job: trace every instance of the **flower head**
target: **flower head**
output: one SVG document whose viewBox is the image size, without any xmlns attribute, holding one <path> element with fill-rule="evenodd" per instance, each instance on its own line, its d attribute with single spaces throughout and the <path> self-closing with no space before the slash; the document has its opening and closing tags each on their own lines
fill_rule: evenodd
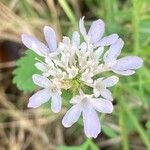
<svg viewBox="0 0 150 150">
<path fill-rule="evenodd" d="M 134 69 L 135 70 L 141 67 L 143 63 L 143 60 L 140 58 L 136 56 L 128 56 L 118 59 L 117 59 L 121 52 L 121 50 L 123 47 L 124 43 L 122 39 L 120 37 L 115 43 L 110 46 L 109 50 L 105 53 L 104 58 L 104 65 L 107 69 L 112 71 L 118 74 L 127 76 L 130 75 L 131 75 L 135 73 Z"/>
<path fill-rule="evenodd" d="M 28 105 L 28 107 L 35 108 L 39 107 L 39 106 L 51 99 L 51 108 L 53 112 L 59 112 L 61 109 L 61 95 L 60 97 L 61 93 L 60 88 L 58 84 L 49 80 L 49 79 L 43 76 L 36 74 L 34 74 L 33 77 L 33 82 L 37 85 L 43 88 L 43 89 L 39 91 L 30 97 Z"/>
<path fill-rule="evenodd" d="M 27 47 L 32 50 L 39 55 L 43 57 L 45 57 L 51 53 L 54 52 L 56 53 L 58 49 L 57 48 L 56 36 L 55 32 L 51 27 L 47 26 L 45 26 L 43 32 L 44 30 L 44 36 L 47 43 L 47 45 L 44 44 L 34 37 L 26 34 L 22 34 L 22 41 L 26 47 Z"/>
<path fill-rule="evenodd" d="M 90 44 L 92 44 L 96 47 L 101 46 L 108 46 L 112 44 L 117 40 L 119 36 L 116 34 L 112 34 L 106 37 L 103 37 L 103 35 L 105 31 L 105 23 L 100 19 L 97 20 L 92 23 L 90 28 L 87 34 L 84 24 L 84 17 L 81 19 L 80 20 L 79 25 L 80 31 L 82 35 L 83 36 L 85 41 Z"/>
<path fill-rule="evenodd" d="M 114 86 L 119 80 L 119 78 L 115 76 L 112 76 L 105 79 L 103 78 L 97 78 L 99 79 L 95 80 L 93 84 L 87 84 L 92 87 L 93 87 L 93 93 L 95 97 L 99 97 L 100 95 L 104 98 L 109 100 L 113 100 L 111 92 L 106 88 L 108 88 Z"/>
<path fill-rule="evenodd" d="M 62 121 L 62 123 L 65 127 L 69 127 L 73 125 L 76 121 L 77 122 L 81 114 L 82 114 L 84 126 L 84 130 L 87 137 L 92 137 L 96 138 L 100 132 L 101 130 L 100 124 L 97 112 L 108 113 L 112 113 L 113 109 L 113 105 L 112 105 L 111 101 L 101 98 L 95 98 L 91 95 L 87 95 L 80 91 L 80 95 L 78 95 L 72 98 L 71 101 L 71 102 L 73 105 L 68 111 L 64 117 Z"/>
<path fill-rule="evenodd" d="M 100 124 L 97 112 L 108 113 L 112 113 L 113 109 L 112 101 L 113 97 L 111 92 L 109 88 L 115 85 L 119 81 L 118 77 L 113 75 L 109 77 L 103 77 L 103 72 L 110 71 L 122 75 L 132 75 L 136 70 L 142 66 L 143 60 L 136 56 L 129 56 L 118 59 L 124 44 L 123 40 L 116 34 L 112 34 L 105 37 L 103 35 L 105 30 L 105 26 L 104 22 L 100 19 L 93 22 L 88 32 L 86 30 L 84 24 L 84 16 L 79 22 L 80 33 L 76 31 L 73 33 L 71 39 L 65 36 L 62 41 L 57 44 L 56 40 L 56 36 L 54 31 L 51 27 L 45 26 L 44 29 L 44 34 L 47 45 L 33 37 L 25 34 L 22 35 L 22 40 L 25 45 L 36 53 L 44 58 L 43 61 L 39 60 L 35 65 L 42 73 L 38 76 L 37 74 L 33 75 L 33 82 L 37 85 L 42 89 L 35 93 L 29 100 L 28 107 L 36 108 L 51 99 L 51 108 L 53 112 L 59 112 L 61 109 L 61 105 L 63 102 L 61 95 L 64 89 L 72 92 L 73 96 L 70 100 L 70 103 L 74 105 L 68 110 L 61 123 L 66 127 L 71 127 L 79 118 L 82 114 L 84 125 L 84 130 L 87 137 L 92 137 L 96 138 L 101 130 Z M 83 36 L 84 40 L 81 43 L 80 36 Z"/>
</svg>

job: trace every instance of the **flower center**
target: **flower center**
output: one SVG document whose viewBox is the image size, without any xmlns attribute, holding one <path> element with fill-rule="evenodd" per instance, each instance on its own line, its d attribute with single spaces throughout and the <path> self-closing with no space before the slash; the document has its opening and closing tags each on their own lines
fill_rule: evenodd
<svg viewBox="0 0 150 150">
<path fill-rule="evenodd" d="M 73 94 L 77 94 L 79 91 L 79 89 L 82 89 L 80 88 L 84 86 L 84 82 L 80 80 L 81 76 L 78 74 L 76 77 L 70 80 L 69 81 L 71 89 L 73 93 Z"/>
</svg>

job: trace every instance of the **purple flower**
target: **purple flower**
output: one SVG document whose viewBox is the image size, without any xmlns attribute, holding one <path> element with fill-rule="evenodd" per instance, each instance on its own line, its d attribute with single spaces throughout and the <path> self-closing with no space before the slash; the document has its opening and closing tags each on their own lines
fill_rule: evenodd
<svg viewBox="0 0 150 150">
<path fill-rule="evenodd" d="M 127 76 L 130 75 L 134 74 L 135 72 L 134 70 L 138 69 L 142 66 L 143 62 L 143 61 L 140 57 L 134 56 L 128 56 L 118 59 L 117 59 L 121 52 L 121 50 L 123 47 L 124 43 L 122 39 L 120 37 L 115 43 L 110 46 L 109 50 L 105 53 L 104 58 L 105 66 L 108 70 L 112 70 L 114 72 L 118 74 Z"/>
<path fill-rule="evenodd" d="M 82 43 L 79 32 L 75 31 L 72 35 L 71 39 L 65 36 L 62 41 L 57 44 L 56 40 L 56 36 L 54 31 L 51 27 L 45 26 L 44 29 L 44 34 L 47 45 L 41 42 L 35 38 L 29 35 L 23 34 L 22 39 L 23 43 L 30 49 L 31 49 L 39 55 L 44 57 L 43 61 L 39 60 L 35 65 L 39 71 L 40 70 L 42 75 L 33 74 L 33 80 L 35 84 L 42 88 L 42 90 L 40 90 L 30 97 L 28 107 L 36 108 L 48 101 L 51 100 L 51 108 L 53 112 L 59 112 L 61 109 L 61 90 L 63 89 L 72 91 L 73 95 L 72 99 L 70 101 L 73 105 L 67 112 L 63 118 L 62 123 L 65 127 L 71 127 L 79 118 L 82 114 L 84 126 L 84 130 L 87 137 L 92 137 L 96 138 L 101 131 L 101 128 L 97 112 L 108 113 L 112 113 L 113 109 L 112 101 L 113 97 L 111 92 L 109 88 L 113 86 L 118 82 L 119 78 L 113 75 L 106 78 L 102 76 L 99 79 L 97 75 L 103 75 L 102 72 L 109 71 L 113 71 L 114 73 L 128 76 L 134 74 L 136 69 L 142 67 L 143 60 L 136 56 L 129 56 L 118 59 L 124 44 L 123 40 L 116 34 L 112 34 L 108 36 L 103 37 L 105 30 L 105 26 L 104 22 L 100 18 L 92 23 L 88 32 L 86 30 L 84 24 L 84 16 L 79 23 L 80 32 L 85 40 Z M 87 86 L 91 87 L 93 93 L 90 95 L 82 92 L 81 88 L 86 88 Z M 105 46 L 109 46 L 107 51 L 105 53 Z"/>
<path fill-rule="evenodd" d="M 97 78 L 99 79 L 95 80 L 93 84 L 86 84 L 93 88 L 93 93 L 95 97 L 99 97 L 100 95 L 104 98 L 112 101 L 113 100 L 112 95 L 112 94 L 109 89 L 106 89 L 113 86 L 119 81 L 119 78 L 116 76 L 111 76 L 105 79 L 103 78 Z"/>
<path fill-rule="evenodd" d="M 58 87 L 54 84 L 47 78 L 43 76 L 41 76 L 37 74 L 33 75 L 33 80 L 35 84 L 45 89 L 40 90 L 30 97 L 28 105 L 28 107 L 32 108 L 36 108 L 40 106 L 46 102 L 51 99 L 51 108 L 53 112 L 59 112 L 61 109 L 61 102 L 62 104 L 61 99 L 61 92 Z"/>
<path fill-rule="evenodd" d="M 44 44 L 34 37 L 26 34 L 22 34 L 22 41 L 26 47 L 32 50 L 39 55 L 43 57 L 47 56 L 48 55 L 52 52 L 56 52 L 57 51 L 57 47 L 56 36 L 54 31 L 51 27 L 47 26 L 45 26 L 44 29 L 44 33 L 45 39 L 47 43 L 47 45 Z"/>
<path fill-rule="evenodd" d="M 62 121 L 62 124 L 66 127 L 71 127 L 74 123 L 78 121 L 78 120 L 82 113 L 84 126 L 84 131 L 87 137 L 91 137 L 96 138 L 101 131 L 101 127 L 97 112 L 108 113 L 112 113 L 113 109 L 113 106 L 111 101 L 101 98 L 93 98 L 92 95 L 85 95 L 80 89 L 80 95 L 78 95 L 74 97 L 71 99 L 71 103 L 74 104 L 67 112 L 64 117 Z"/>
<path fill-rule="evenodd" d="M 92 23 L 90 28 L 87 34 L 84 24 L 84 17 L 81 18 L 83 19 L 80 19 L 79 25 L 80 31 L 84 38 L 84 39 L 87 43 L 91 43 L 92 44 L 96 47 L 101 46 L 108 46 L 112 44 L 117 40 L 119 36 L 116 34 L 112 34 L 108 36 L 104 37 L 103 36 L 103 35 L 105 31 L 105 23 L 100 19 L 97 20 Z"/>
</svg>

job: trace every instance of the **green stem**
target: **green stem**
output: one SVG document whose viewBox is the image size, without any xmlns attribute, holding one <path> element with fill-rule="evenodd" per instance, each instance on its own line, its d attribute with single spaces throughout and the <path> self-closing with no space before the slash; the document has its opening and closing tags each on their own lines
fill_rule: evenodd
<svg viewBox="0 0 150 150">
<path fill-rule="evenodd" d="M 124 111 L 122 108 L 121 103 L 119 106 L 119 122 L 121 129 L 121 133 L 123 144 L 123 150 L 129 150 L 128 134 L 127 129 L 126 131 L 125 120 L 124 114 L 125 116 Z"/>
<path fill-rule="evenodd" d="M 106 20 L 109 25 L 112 21 L 112 17 L 113 19 L 112 14 L 113 16 L 112 9 L 111 2 L 112 1 L 108 0 L 103 1 L 105 2 L 106 16 Z"/>
<path fill-rule="evenodd" d="M 139 33 L 139 6 L 138 8 L 139 4 L 139 0 L 132 0 L 133 8 L 133 17 L 132 21 L 134 34 L 134 43 L 133 48 L 135 53 L 137 54 L 140 48 Z"/>
</svg>

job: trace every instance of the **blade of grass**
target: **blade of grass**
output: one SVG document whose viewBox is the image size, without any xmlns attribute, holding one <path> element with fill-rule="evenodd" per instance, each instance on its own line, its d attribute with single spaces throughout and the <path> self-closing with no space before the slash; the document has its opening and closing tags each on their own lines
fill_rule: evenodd
<svg viewBox="0 0 150 150">
<path fill-rule="evenodd" d="M 25 0 L 21 0 L 20 3 L 22 6 L 22 10 L 24 11 L 21 11 L 27 15 L 27 17 L 34 17 L 32 16 L 37 17 L 37 15 L 31 7 L 29 3 L 28 5 L 28 2 Z"/>
<path fill-rule="evenodd" d="M 123 143 L 122 148 L 123 146 L 123 150 L 129 150 L 129 143 L 128 138 L 128 134 L 125 124 L 125 119 L 124 114 L 125 116 L 124 110 L 122 108 L 120 102 L 119 105 L 119 122 L 121 129 L 122 145 Z"/>
<path fill-rule="evenodd" d="M 58 0 L 58 1 L 60 5 L 63 9 L 69 19 L 73 25 L 77 25 L 77 23 L 76 18 L 71 9 L 66 0 Z"/>
<path fill-rule="evenodd" d="M 141 0 L 132 0 L 133 8 L 133 17 L 132 21 L 134 33 L 133 37 L 134 35 L 134 41 L 133 48 L 135 53 L 137 54 L 140 49 L 139 33 L 139 20 L 140 22 L 139 17 L 139 1 Z"/>
<path fill-rule="evenodd" d="M 150 150 L 150 146 L 149 137 L 148 139 L 147 135 L 145 131 L 139 123 L 137 119 L 136 118 L 133 113 L 127 105 L 125 101 L 121 99 L 120 98 L 120 102 L 119 102 L 121 107 L 126 113 L 131 120 L 134 126 L 139 134 L 141 138 L 141 139 L 147 148 L 147 150 Z"/>
<path fill-rule="evenodd" d="M 112 6 L 113 8 L 113 2 L 115 1 L 111 0 L 106 0 L 104 1 L 106 13 L 106 21 L 109 25 L 114 19 L 114 15 L 113 10 Z"/>
</svg>

